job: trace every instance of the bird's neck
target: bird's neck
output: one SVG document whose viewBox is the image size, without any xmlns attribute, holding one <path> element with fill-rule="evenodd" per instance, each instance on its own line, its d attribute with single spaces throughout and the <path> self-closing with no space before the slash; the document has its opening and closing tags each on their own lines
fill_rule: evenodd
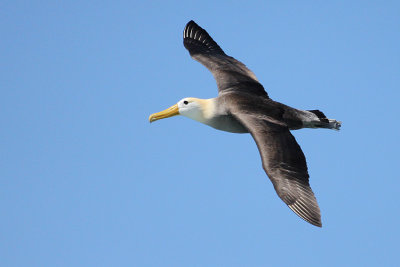
<svg viewBox="0 0 400 267">
<path fill-rule="evenodd" d="M 215 116 L 216 112 L 216 98 L 212 98 L 208 99 L 198 99 L 199 102 L 201 106 L 201 111 L 202 117 L 200 122 L 205 123 L 210 120 Z"/>
<path fill-rule="evenodd" d="M 197 121 L 204 124 L 208 124 L 212 120 L 215 115 L 216 111 L 216 102 L 215 98 L 207 99 L 205 99 L 193 98 L 197 104 L 197 107 L 186 112 L 181 114 L 189 118 Z"/>
</svg>

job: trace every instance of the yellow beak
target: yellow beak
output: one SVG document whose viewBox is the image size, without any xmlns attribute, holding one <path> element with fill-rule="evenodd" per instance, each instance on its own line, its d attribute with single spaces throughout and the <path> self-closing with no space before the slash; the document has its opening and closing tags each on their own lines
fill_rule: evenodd
<svg viewBox="0 0 400 267">
<path fill-rule="evenodd" d="M 179 111 L 177 103 L 169 108 L 160 112 L 150 115 L 149 119 L 150 123 L 157 120 L 166 118 L 171 117 L 177 115 L 179 115 Z"/>
</svg>

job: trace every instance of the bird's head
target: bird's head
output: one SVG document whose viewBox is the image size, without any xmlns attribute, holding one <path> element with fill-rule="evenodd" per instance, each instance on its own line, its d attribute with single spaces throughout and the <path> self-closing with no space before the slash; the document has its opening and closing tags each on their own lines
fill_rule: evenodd
<svg viewBox="0 0 400 267">
<path fill-rule="evenodd" d="M 203 123 L 208 119 L 209 115 L 212 111 L 212 103 L 211 99 L 201 99 L 190 97 L 188 97 L 181 100 L 176 104 L 167 109 L 157 113 L 151 114 L 148 121 L 153 122 L 157 120 L 166 118 L 171 117 L 177 115 L 181 115 Z"/>
</svg>

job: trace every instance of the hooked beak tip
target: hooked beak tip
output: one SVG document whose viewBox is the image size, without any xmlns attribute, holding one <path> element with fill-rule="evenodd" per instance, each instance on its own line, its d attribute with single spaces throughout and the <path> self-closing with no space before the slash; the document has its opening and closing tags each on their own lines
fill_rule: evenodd
<svg viewBox="0 0 400 267">
<path fill-rule="evenodd" d="M 149 118 L 149 123 L 151 123 L 156 120 L 153 115 L 150 115 Z"/>
</svg>

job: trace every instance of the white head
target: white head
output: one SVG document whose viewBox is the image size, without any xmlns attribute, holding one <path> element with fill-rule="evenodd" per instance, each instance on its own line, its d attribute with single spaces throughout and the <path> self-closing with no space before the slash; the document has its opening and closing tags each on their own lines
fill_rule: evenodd
<svg viewBox="0 0 400 267">
<path fill-rule="evenodd" d="M 177 103 L 179 111 L 180 114 L 191 119 L 201 122 L 204 122 L 205 119 L 203 106 L 201 105 L 203 104 L 201 100 L 195 98 L 189 97 L 181 100 Z"/>
<path fill-rule="evenodd" d="M 184 116 L 200 122 L 205 123 L 213 111 L 212 105 L 212 99 L 200 99 L 191 97 L 187 97 L 179 101 L 178 103 L 163 111 L 150 115 L 149 120 L 151 122 L 161 119 L 171 117 L 177 115 L 182 115 Z"/>
</svg>

